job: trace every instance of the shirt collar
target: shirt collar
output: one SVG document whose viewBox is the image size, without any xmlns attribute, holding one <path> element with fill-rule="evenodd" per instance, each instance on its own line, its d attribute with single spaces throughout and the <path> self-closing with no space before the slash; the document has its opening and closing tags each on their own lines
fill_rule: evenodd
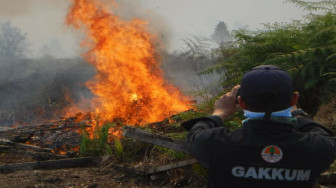
<svg viewBox="0 0 336 188">
<path fill-rule="evenodd" d="M 292 107 L 290 107 L 282 111 L 272 112 L 270 119 L 270 120 L 281 123 L 285 123 L 293 125 L 296 125 L 297 121 L 297 119 L 296 118 L 292 118 L 291 111 Z M 253 112 L 246 110 L 244 110 L 244 116 L 248 118 L 242 121 L 243 124 L 248 121 L 251 120 L 262 120 L 265 114 L 264 112 Z"/>
<path fill-rule="evenodd" d="M 292 107 L 291 107 L 287 108 L 287 109 L 275 112 L 272 112 L 271 117 L 292 117 L 291 112 Z M 244 116 L 248 118 L 255 118 L 264 117 L 265 113 L 266 112 L 253 112 L 246 110 L 244 110 Z"/>
</svg>

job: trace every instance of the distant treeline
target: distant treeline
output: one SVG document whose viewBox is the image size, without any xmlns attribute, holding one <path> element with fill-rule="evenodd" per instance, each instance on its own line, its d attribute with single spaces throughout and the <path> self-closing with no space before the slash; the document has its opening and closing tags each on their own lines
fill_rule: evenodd
<svg viewBox="0 0 336 188">
<path fill-rule="evenodd" d="M 312 114 L 316 113 L 318 106 L 323 103 L 329 100 L 331 96 L 335 95 L 336 89 L 336 0 L 315 2 L 308 2 L 296 0 L 291 0 L 291 2 L 310 12 L 303 21 L 294 21 L 290 23 L 284 23 L 266 24 L 263 29 L 256 31 L 251 31 L 246 29 L 242 29 L 234 32 L 235 40 L 228 42 L 222 42 L 218 49 L 213 51 L 218 58 L 216 65 L 204 70 L 202 74 L 210 74 L 216 72 L 222 72 L 222 86 L 228 89 L 240 82 L 243 73 L 260 64 L 274 64 L 288 71 L 294 79 L 295 90 L 300 91 L 300 98 L 299 102 L 302 108 Z M 320 14 L 313 14 L 318 10 Z"/>
</svg>

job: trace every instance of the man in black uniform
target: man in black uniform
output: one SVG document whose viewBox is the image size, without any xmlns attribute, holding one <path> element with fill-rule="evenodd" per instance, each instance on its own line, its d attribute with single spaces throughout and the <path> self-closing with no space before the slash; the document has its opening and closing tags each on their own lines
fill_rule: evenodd
<svg viewBox="0 0 336 188">
<path fill-rule="evenodd" d="M 228 93 L 219 98 L 215 103 L 213 115 L 207 117 L 199 118 L 183 123 L 183 126 L 189 130 L 188 143 L 190 154 L 196 158 L 202 166 L 208 169 L 209 174 L 208 181 L 209 187 L 313 187 L 316 180 L 323 171 L 327 170 L 335 158 L 335 142 L 332 131 L 307 118 L 303 111 L 293 109 L 297 102 L 299 94 L 292 89 L 292 79 L 286 72 L 275 66 L 269 65 L 265 65 L 256 67 L 244 75 L 240 86 L 236 86 Z M 239 89 L 239 95 L 237 99 L 240 107 L 244 110 L 244 116 L 248 118 L 243 121 L 242 127 L 234 131 L 230 131 L 221 121 L 237 111 L 236 96 Z"/>
</svg>

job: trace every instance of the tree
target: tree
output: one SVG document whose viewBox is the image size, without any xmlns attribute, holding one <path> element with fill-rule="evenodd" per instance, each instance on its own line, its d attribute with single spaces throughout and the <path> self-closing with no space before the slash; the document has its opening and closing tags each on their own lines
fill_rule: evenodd
<svg viewBox="0 0 336 188">
<path fill-rule="evenodd" d="M 226 23 L 222 21 L 220 21 L 217 25 L 214 32 L 211 36 L 211 38 L 215 41 L 219 43 L 223 43 L 228 41 L 232 41 L 233 39 L 233 38 L 229 31 L 228 30 Z"/>
<path fill-rule="evenodd" d="M 304 21 L 293 21 L 292 23 L 274 24 L 266 24 L 264 30 L 252 31 L 242 29 L 235 33 L 236 40 L 232 46 L 223 45 L 219 47 L 218 51 L 222 56 L 217 65 L 203 72 L 209 73 L 215 70 L 223 72 L 224 81 L 223 85 L 230 86 L 238 84 L 243 73 L 260 64 L 274 64 L 288 71 L 293 76 L 295 89 L 300 92 L 300 105 L 307 111 L 313 114 L 316 112 L 317 108 L 323 101 L 327 101 L 330 97 L 336 93 L 336 48 L 335 44 L 336 40 L 336 0 L 304 3 L 304 1 L 294 1 L 288 1 L 297 4 L 306 10 L 311 11 Z M 314 9 L 321 11 L 326 10 L 325 14 L 311 14 Z"/>
<path fill-rule="evenodd" d="M 58 40 L 57 39 L 53 39 L 48 43 L 44 44 L 40 50 L 41 57 L 42 56 L 46 57 L 50 56 L 55 58 L 59 58 L 63 57 L 65 53 L 62 48 Z"/>
<path fill-rule="evenodd" d="M 22 32 L 19 28 L 15 27 L 12 26 L 10 21 L 6 21 L 8 22 L 0 23 L 0 57 L 5 57 L 10 59 L 13 58 L 19 58 L 23 57 L 27 49 L 28 45 L 28 44 L 26 40 L 26 34 Z"/>
</svg>

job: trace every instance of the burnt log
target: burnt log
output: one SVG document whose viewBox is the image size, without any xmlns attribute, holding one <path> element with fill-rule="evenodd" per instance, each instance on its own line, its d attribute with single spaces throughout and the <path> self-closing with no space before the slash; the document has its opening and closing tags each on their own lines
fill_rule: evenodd
<svg viewBox="0 0 336 188">
<path fill-rule="evenodd" d="M 159 166 L 155 167 L 148 168 L 144 170 L 146 176 L 147 175 L 148 175 L 161 172 L 170 170 L 187 166 L 197 163 L 199 162 L 195 159 L 193 158 L 191 159 L 190 159 L 173 163 Z"/>
<path fill-rule="evenodd" d="M 52 160 L 47 161 L 33 162 L 16 164 L 12 164 L 4 165 L 0 166 L 0 173 L 9 173 L 21 170 L 51 169 L 72 168 L 81 167 L 85 167 L 95 165 L 96 161 L 96 158 L 92 158 L 88 157 L 86 158 L 76 158 L 72 159 Z"/>
<path fill-rule="evenodd" d="M 131 138 L 146 142 L 152 144 L 171 149 L 185 153 L 189 153 L 186 146 L 186 142 L 181 140 L 174 140 L 168 137 L 163 136 L 147 132 L 141 129 L 129 126 L 125 126 L 123 130 L 123 135 Z M 197 163 L 197 160 L 192 158 L 193 159 L 190 159 L 173 163 L 154 167 L 145 167 L 137 169 L 134 169 L 135 173 L 135 174 L 142 175 L 148 175 L 152 174 L 166 171 L 191 165 Z"/>
<path fill-rule="evenodd" d="M 5 151 L 7 151 L 11 149 L 13 147 L 2 145 L 0 145 L 0 152 Z"/>
<path fill-rule="evenodd" d="M 31 150 L 39 152 L 52 152 L 52 149 L 48 148 L 42 148 L 40 147 L 27 144 L 16 143 L 4 138 L 0 138 L 0 144 L 13 147 L 14 148 L 28 149 Z"/>
<path fill-rule="evenodd" d="M 64 159 L 68 158 L 68 156 L 64 155 L 60 155 L 55 153 L 43 152 L 28 151 L 24 150 L 12 150 L 13 153 L 19 154 L 25 156 L 29 156 L 33 158 L 34 160 L 39 161 L 53 160 Z"/>
<path fill-rule="evenodd" d="M 31 133 L 45 131 L 53 131 L 65 129 L 71 128 L 75 128 L 78 129 L 83 127 L 84 128 L 90 128 L 93 126 L 91 125 L 67 125 L 63 126 L 59 126 L 54 128 L 48 128 L 33 130 L 29 130 L 22 132 L 25 133 Z"/>
<path fill-rule="evenodd" d="M 65 129 L 69 129 L 74 128 L 72 129 L 86 128 L 90 128 L 93 126 L 91 125 L 82 125 L 78 124 L 64 125 L 57 125 L 51 124 L 53 125 L 42 125 L 36 126 L 22 127 L 5 131 L 0 131 L 0 135 L 5 134 L 13 134 L 26 135 L 31 133 L 49 131 L 53 131 Z"/>
<path fill-rule="evenodd" d="M 174 140 L 168 137 L 163 136 L 155 134 L 150 133 L 138 128 L 133 127 L 129 126 L 125 126 L 122 134 L 127 137 L 128 137 L 142 141 L 156 145 L 167 148 L 171 149 L 185 153 L 189 153 L 186 147 L 186 142 L 181 140 Z"/>
</svg>

